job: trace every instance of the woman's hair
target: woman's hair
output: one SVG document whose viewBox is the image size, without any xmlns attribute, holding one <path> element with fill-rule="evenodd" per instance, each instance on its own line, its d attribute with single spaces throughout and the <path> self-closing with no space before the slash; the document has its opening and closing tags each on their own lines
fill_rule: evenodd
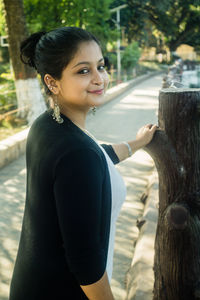
<svg viewBox="0 0 200 300">
<path fill-rule="evenodd" d="M 44 82 L 44 78 L 45 74 L 50 74 L 54 78 L 60 80 L 62 75 L 62 72 L 69 63 L 76 53 L 78 49 L 80 43 L 84 42 L 95 41 L 100 47 L 100 43 L 96 37 L 89 32 L 80 28 L 76 27 L 64 27 L 46 32 L 38 32 L 33 34 L 21 43 L 20 49 L 22 54 L 20 56 L 23 63 L 27 64 L 31 67 L 34 67 L 41 76 L 42 81 L 44 84 L 47 95 L 51 93 Z"/>
</svg>

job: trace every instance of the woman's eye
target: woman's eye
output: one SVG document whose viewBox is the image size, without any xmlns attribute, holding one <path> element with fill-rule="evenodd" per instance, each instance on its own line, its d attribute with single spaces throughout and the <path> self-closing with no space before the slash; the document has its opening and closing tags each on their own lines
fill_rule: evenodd
<svg viewBox="0 0 200 300">
<path fill-rule="evenodd" d="M 101 65 L 97 68 L 101 71 L 104 71 L 105 67 L 105 65 Z"/>
<path fill-rule="evenodd" d="M 81 74 L 86 74 L 90 71 L 87 69 L 83 69 L 77 73 Z"/>
</svg>

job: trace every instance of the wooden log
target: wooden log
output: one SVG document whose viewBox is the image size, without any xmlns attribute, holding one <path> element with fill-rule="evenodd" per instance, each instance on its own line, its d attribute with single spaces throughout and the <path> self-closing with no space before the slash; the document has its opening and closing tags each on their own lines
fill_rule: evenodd
<svg viewBox="0 0 200 300">
<path fill-rule="evenodd" d="M 153 300 L 189 300 L 200 299 L 200 89 L 182 89 L 168 88 L 160 91 L 159 100 L 159 124 L 160 130 L 157 131 L 151 143 L 144 148 L 154 159 L 159 175 L 159 213 L 155 244 L 154 275 L 155 273 L 154 295 Z"/>
</svg>

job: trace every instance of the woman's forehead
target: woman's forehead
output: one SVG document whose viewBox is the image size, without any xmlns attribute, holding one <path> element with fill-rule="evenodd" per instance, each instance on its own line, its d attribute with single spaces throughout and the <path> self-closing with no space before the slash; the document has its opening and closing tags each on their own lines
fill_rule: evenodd
<svg viewBox="0 0 200 300">
<path fill-rule="evenodd" d="M 103 58 L 102 52 L 100 47 L 95 41 L 92 41 L 88 42 L 84 42 L 80 44 L 77 51 L 71 61 L 70 60 L 70 65 L 74 65 L 78 63 L 79 63 L 79 61 L 95 62 L 97 62 L 101 59 Z"/>
</svg>

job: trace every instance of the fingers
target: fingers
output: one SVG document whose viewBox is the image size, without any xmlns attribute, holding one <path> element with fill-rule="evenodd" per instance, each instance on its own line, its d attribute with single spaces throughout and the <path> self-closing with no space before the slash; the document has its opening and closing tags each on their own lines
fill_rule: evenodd
<svg viewBox="0 0 200 300">
<path fill-rule="evenodd" d="M 145 125 L 139 129 L 138 134 L 142 134 L 144 131 L 144 133 L 147 132 L 154 133 L 159 127 L 155 124 L 147 124 Z"/>
<path fill-rule="evenodd" d="M 143 126 L 150 129 L 153 125 L 151 124 L 146 124 L 146 125 Z"/>
<path fill-rule="evenodd" d="M 154 131 L 159 127 L 155 124 L 147 124 L 143 126 L 144 129 L 147 128 L 151 131 Z"/>
<path fill-rule="evenodd" d="M 150 129 L 151 132 L 155 132 L 157 130 L 158 126 L 156 125 L 152 125 L 152 127 Z"/>
<path fill-rule="evenodd" d="M 158 127 L 158 126 L 154 124 L 146 124 L 144 127 L 151 129 L 156 127 L 157 129 Z"/>
</svg>

